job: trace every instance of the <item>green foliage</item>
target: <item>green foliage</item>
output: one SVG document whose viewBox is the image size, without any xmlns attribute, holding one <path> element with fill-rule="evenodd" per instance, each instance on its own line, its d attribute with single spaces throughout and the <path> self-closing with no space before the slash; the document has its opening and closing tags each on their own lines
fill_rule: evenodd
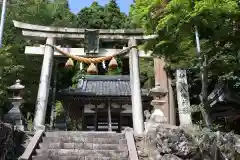
<svg viewBox="0 0 240 160">
<path fill-rule="evenodd" d="M 229 65 L 233 66 L 238 65 L 236 54 L 239 49 L 236 45 L 238 41 L 237 35 L 238 33 L 237 25 L 239 10 L 236 1 L 231 0 L 231 1 L 222 0 L 218 1 L 210 0 L 204 0 L 196 1 L 194 8 L 192 2 L 193 1 L 175 0 L 170 1 L 164 9 L 162 6 L 162 1 L 158 0 L 150 2 L 146 0 L 137 0 L 131 11 L 131 15 L 133 22 L 145 28 L 147 33 L 152 33 L 159 34 L 158 38 L 149 42 L 145 45 L 146 49 L 150 49 L 154 51 L 155 54 L 166 57 L 166 58 L 173 67 L 191 67 L 196 66 L 196 59 L 195 42 L 193 26 L 197 25 L 199 29 L 202 50 L 202 54 L 206 54 L 209 56 L 211 64 L 209 64 L 209 68 L 214 69 L 212 72 L 210 69 L 210 74 L 217 74 L 219 75 L 219 66 L 225 73 L 229 73 L 233 69 Z M 232 60 L 235 59 L 235 62 Z"/>
<path fill-rule="evenodd" d="M 68 8 L 67 1 L 65 0 L 58 0 L 52 3 L 50 3 L 44 0 L 22 0 L 20 1 L 14 1 L 14 4 L 7 7 L 6 19 L 5 23 L 4 32 L 4 37 L 3 41 L 4 45 L 3 49 L 11 53 L 5 56 L 6 52 L 1 53 L 1 62 L 0 66 L 2 67 L 4 60 L 9 62 L 4 65 L 4 79 L 1 80 L 1 88 L 5 88 L 10 85 L 14 83 L 17 78 L 21 79 L 26 88 L 25 87 L 24 97 L 25 103 L 23 108 L 24 112 L 33 112 L 35 104 L 41 70 L 41 66 L 43 57 L 36 57 L 26 56 L 24 53 L 24 49 L 26 45 L 32 45 L 43 44 L 35 41 L 27 41 L 23 39 L 21 32 L 14 27 L 12 20 L 16 20 L 21 21 L 27 23 L 43 25 L 66 26 L 76 26 L 76 16 L 72 14 Z M 7 102 L 6 98 L 0 94 L 1 102 L 0 106 Z M 2 94 L 5 95 L 5 91 L 3 90 L 0 91 L 4 91 Z"/>
<path fill-rule="evenodd" d="M 76 88 L 79 80 L 80 79 L 84 78 L 86 74 L 86 70 L 83 68 L 81 71 L 80 67 L 80 63 L 77 62 L 74 68 L 74 74 L 72 78 L 72 87 L 75 88 Z"/>
<path fill-rule="evenodd" d="M 17 71 L 23 68 L 22 67 L 21 65 L 14 65 L 15 62 L 13 58 L 13 55 L 10 53 L 12 46 L 4 46 L 4 47 L 0 49 L 0 85 L 0 107 L 4 106 L 6 102 L 8 97 L 7 98 L 8 93 L 7 88 L 8 86 L 13 84 L 15 82 L 12 80 L 10 80 L 10 77 L 12 77 L 12 75 L 16 74 Z"/>
<path fill-rule="evenodd" d="M 140 58 L 140 65 L 139 63 L 140 69 L 140 79 L 143 84 L 143 87 L 146 88 L 150 88 L 154 86 L 154 67 L 153 60 L 151 59 L 146 59 L 142 58 L 141 60 Z"/>
<path fill-rule="evenodd" d="M 104 11 L 104 15 L 105 23 L 107 27 L 107 29 L 117 29 L 130 28 L 130 24 L 128 22 L 127 16 L 123 13 L 121 12 L 119 7 L 118 6 L 116 2 L 116 0 L 110 0 L 108 4 L 105 6 Z"/>
<path fill-rule="evenodd" d="M 116 2 L 116 0 L 111 0 L 106 6 L 102 6 L 97 3 L 98 2 L 93 2 L 91 6 L 89 7 L 84 8 L 79 12 L 77 17 L 78 19 L 78 27 L 82 28 L 99 29 L 116 29 L 129 28 L 130 26 L 129 20 L 125 14 L 121 12 Z"/>
<path fill-rule="evenodd" d="M 191 82 L 196 82 L 200 78 L 195 74 L 199 74 L 199 60 L 197 58 L 204 55 L 208 57 L 208 60 L 206 68 L 208 72 L 208 82 L 215 82 L 219 80 L 225 80 L 231 87 L 239 87 L 240 74 L 239 70 L 240 66 L 239 59 L 239 53 L 240 49 L 239 45 L 240 40 L 239 19 L 240 15 L 239 8 L 239 4 L 234 0 L 200 0 L 196 1 L 186 0 L 171 0 L 167 5 L 161 0 L 136 0 L 135 4 L 132 6 L 130 15 L 135 26 L 138 26 L 144 28 L 147 34 L 155 34 L 159 35 L 156 39 L 148 41 L 144 46 L 145 50 L 152 50 L 155 55 L 165 58 L 169 68 L 193 68 L 198 69 L 198 71 L 192 76 L 196 78 Z M 195 25 L 198 28 L 201 48 L 201 55 L 197 55 L 195 39 Z M 199 94 L 196 88 L 190 88 L 192 92 L 190 98 L 194 97 Z"/>
<path fill-rule="evenodd" d="M 122 69 L 122 62 L 120 58 L 115 58 L 117 62 L 118 65 L 116 69 L 114 69 L 108 68 L 108 70 L 106 74 L 107 75 L 121 75 Z"/>
<path fill-rule="evenodd" d="M 217 1 L 211 0 L 204 0 L 196 1 L 194 8 L 192 2 L 193 1 L 175 0 L 170 1 L 164 9 L 161 5 L 161 1 L 153 1 L 149 3 L 145 0 L 137 0 L 131 11 L 131 16 L 134 22 L 145 28 L 147 33 L 152 33 L 159 34 L 158 38 L 149 42 L 145 45 L 145 49 L 149 49 L 153 50 L 155 54 L 166 57 L 166 59 L 173 68 L 181 67 L 188 68 L 197 66 L 197 57 L 195 49 L 195 42 L 193 26 L 197 25 L 199 29 L 202 54 L 207 54 L 209 58 L 208 69 L 211 77 L 226 77 L 235 79 L 239 71 L 239 46 L 237 45 L 239 42 L 239 31 L 238 27 L 239 15 L 239 8 L 236 2 L 232 0 L 228 1 L 224 0 Z M 160 10 L 162 12 L 156 12 L 156 10 Z"/>
<path fill-rule="evenodd" d="M 82 120 L 80 119 L 76 120 L 69 118 L 67 124 L 67 129 L 73 131 L 81 131 L 82 129 Z"/>
<path fill-rule="evenodd" d="M 154 32 L 153 25 L 152 27 L 153 23 L 151 16 L 151 12 L 153 8 L 156 4 L 161 4 L 162 1 L 160 0 L 136 0 L 134 5 L 131 6 L 130 13 L 131 20 L 134 22 L 135 26 L 140 27 L 145 29 L 145 32 L 149 34 Z"/>
<path fill-rule="evenodd" d="M 61 102 L 59 101 L 57 101 L 56 104 L 56 117 L 58 118 L 62 118 L 64 115 L 64 109 Z"/>
<path fill-rule="evenodd" d="M 120 75 L 121 73 L 121 68 L 117 67 L 116 69 L 108 69 L 108 73 L 107 71 L 106 75 Z"/>
</svg>

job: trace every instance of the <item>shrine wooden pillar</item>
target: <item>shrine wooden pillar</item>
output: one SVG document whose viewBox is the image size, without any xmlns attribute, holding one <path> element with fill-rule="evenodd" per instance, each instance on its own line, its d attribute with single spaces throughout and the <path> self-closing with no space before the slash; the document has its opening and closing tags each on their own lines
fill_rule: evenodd
<svg viewBox="0 0 240 160">
<path fill-rule="evenodd" d="M 122 104 L 120 104 L 119 118 L 118 129 L 119 127 L 119 131 L 121 134 L 122 128 L 122 113 L 121 115 L 122 109 Z"/>
<path fill-rule="evenodd" d="M 108 98 L 107 105 L 108 119 L 108 131 L 111 132 L 112 132 L 112 123 L 111 110 L 111 103 L 109 99 Z"/>
<path fill-rule="evenodd" d="M 84 131 L 86 129 L 85 124 L 85 114 L 84 109 L 85 111 L 85 105 L 83 105 L 82 114 L 82 130 Z"/>
<path fill-rule="evenodd" d="M 95 113 L 94 117 L 95 115 L 94 120 L 94 130 L 97 131 L 98 129 L 98 108 L 96 104 L 95 106 Z"/>
</svg>

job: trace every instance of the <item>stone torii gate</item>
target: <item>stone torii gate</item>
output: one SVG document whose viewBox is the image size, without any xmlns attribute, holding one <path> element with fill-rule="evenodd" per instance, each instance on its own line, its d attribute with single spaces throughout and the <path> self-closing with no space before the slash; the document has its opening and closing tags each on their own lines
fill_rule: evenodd
<svg viewBox="0 0 240 160">
<path fill-rule="evenodd" d="M 22 30 L 22 35 L 30 39 L 34 39 L 43 43 L 44 44 L 37 47 L 33 46 L 25 46 L 25 54 L 40 55 L 44 55 L 38 92 L 36 104 L 36 108 L 34 122 L 34 130 L 44 130 L 45 119 L 48 99 L 53 61 L 53 56 L 63 56 L 56 51 L 50 45 L 54 45 L 57 46 L 60 41 L 64 39 L 73 40 L 78 40 L 80 41 L 86 39 L 86 34 L 88 30 L 84 29 L 74 28 L 65 28 L 55 27 L 36 25 L 24 23 L 17 21 L 13 21 L 15 27 Z M 141 98 L 140 82 L 139 73 L 139 57 L 151 58 L 151 53 L 146 53 L 143 51 L 139 51 L 135 48 L 131 48 L 129 54 L 125 55 L 129 57 L 130 76 L 132 97 L 132 108 L 133 126 L 135 134 L 141 134 L 144 132 L 143 119 L 143 114 Z M 137 42 L 147 40 L 156 37 L 155 35 L 145 36 L 142 30 L 134 29 L 135 30 L 130 29 L 122 30 L 124 29 L 111 30 L 100 29 L 91 31 L 99 32 L 96 43 L 99 44 L 99 41 L 118 41 L 125 42 L 130 46 L 136 46 Z M 113 55 L 115 53 L 121 51 L 121 49 L 113 49 L 97 48 L 92 52 L 86 53 L 86 48 L 65 48 L 57 47 L 74 55 L 85 57 L 101 57 Z M 48 43 L 49 45 L 43 45 Z"/>
</svg>

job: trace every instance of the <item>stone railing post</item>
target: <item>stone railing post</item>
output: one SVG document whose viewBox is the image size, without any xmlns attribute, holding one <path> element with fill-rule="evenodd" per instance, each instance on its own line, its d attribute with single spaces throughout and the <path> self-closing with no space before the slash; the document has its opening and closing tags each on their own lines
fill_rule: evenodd
<svg viewBox="0 0 240 160">
<path fill-rule="evenodd" d="M 45 50 L 41 73 L 39 86 L 36 104 L 35 114 L 34 123 L 34 130 L 45 130 L 45 119 L 48 101 L 49 92 L 51 76 L 53 62 L 54 50 L 53 48 L 49 46 L 45 46 Z M 46 41 L 47 44 L 54 45 L 55 41 L 56 40 L 52 37 L 48 37 Z"/>
<path fill-rule="evenodd" d="M 136 48 L 132 48 L 129 54 L 129 61 L 130 75 L 131 91 L 132 97 L 131 95 L 132 103 L 132 110 L 133 124 L 134 134 L 138 135 L 142 135 L 144 133 L 144 129 L 143 124 L 144 124 L 143 119 L 143 112 L 141 95 L 140 82 L 139 63 L 139 58 L 138 51 Z M 133 38 L 132 37 L 129 41 L 129 46 L 136 46 L 137 44 L 136 40 Z"/>
</svg>

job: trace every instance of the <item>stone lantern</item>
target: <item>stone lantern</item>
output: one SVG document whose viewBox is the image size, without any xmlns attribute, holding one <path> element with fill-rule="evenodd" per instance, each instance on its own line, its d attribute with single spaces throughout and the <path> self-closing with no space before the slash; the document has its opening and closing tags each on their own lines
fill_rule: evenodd
<svg viewBox="0 0 240 160">
<path fill-rule="evenodd" d="M 146 131 L 147 132 L 153 130 L 154 130 L 162 123 L 167 123 L 167 119 L 163 111 L 163 107 L 166 102 L 164 97 L 165 97 L 167 93 L 168 92 L 159 85 L 157 85 L 152 89 L 150 90 L 149 95 L 153 97 L 153 101 L 152 99 L 151 104 L 153 106 L 153 110 L 147 121 L 145 125 Z"/>
<path fill-rule="evenodd" d="M 16 83 L 8 88 L 9 92 L 13 95 L 9 99 L 12 105 L 12 107 L 9 112 L 5 115 L 4 116 L 4 120 L 8 123 L 10 123 L 14 125 L 14 128 L 21 130 L 24 130 L 23 119 L 23 117 L 20 110 L 20 106 L 24 103 L 24 101 L 22 97 L 23 89 L 26 87 L 20 84 L 21 82 L 20 80 L 16 80 Z"/>
</svg>

